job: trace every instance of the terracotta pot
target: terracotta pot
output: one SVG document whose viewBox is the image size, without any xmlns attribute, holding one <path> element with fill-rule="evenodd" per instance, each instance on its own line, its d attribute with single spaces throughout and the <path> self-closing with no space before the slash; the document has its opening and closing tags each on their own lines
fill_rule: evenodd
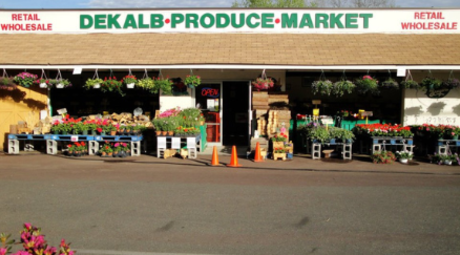
<svg viewBox="0 0 460 255">
<path fill-rule="evenodd" d="M 107 153 L 105 152 L 101 152 L 101 156 L 103 156 L 103 157 L 107 155 Z"/>
<path fill-rule="evenodd" d="M 162 135 L 165 136 L 167 135 L 167 131 L 162 131 Z"/>
<path fill-rule="evenodd" d="M 117 131 L 110 131 L 110 135 L 113 136 L 115 136 L 117 133 Z"/>
<path fill-rule="evenodd" d="M 160 130 L 156 131 L 156 135 L 159 136 L 162 134 L 162 131 L 158 131 Z"/>
<path fill-rule="evenodd" d="M 174 131 L 168 131 L 168 135 L 170 136 L 174 135 Z"/>
</svg>

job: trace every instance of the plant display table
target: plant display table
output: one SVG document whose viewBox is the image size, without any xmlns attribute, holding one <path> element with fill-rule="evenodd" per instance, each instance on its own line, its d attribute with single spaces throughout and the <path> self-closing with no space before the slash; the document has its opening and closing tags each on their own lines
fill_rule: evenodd
<svg viewBox="0 0 460 255">
<path fill-rule="evenodd" d="M 436 150 L 437 154 L 442 155 L 447 155 L 450 150 L 450 147 L 460 147 L 460 140 L 450 139 L 438 139 L 436 142 Z"/>
<path fill-rule="evenodd" d="M 133 136 L 109 136 L 75 135 L 61 135 L 49 134 L 43 135 L 21 134 L 9 134 L 8 137 L 8 154 L 19 154 L 19 141 L 26 141 L 25 151 L 33 150 L 33 141 L 46 141 L 46 150 L 47 154 L 57 154 L 58 150 L 57 142 L 76 142 L 83 141 L 88 142 L 88 154 L 93 155 L 97 153 L 99 149 L 99 142 L 103 142 L 107 141 L 112 142 L 131 142 L 131 156 L 140 156 L 140 143 L 143 139 L 143 135 Z"/>
<path fill-rule="evenodd" d="M 321 159 L 321 149 L 323 145 L 330 146 L 336 146 L 336 148 L 340 149 L 342 154 L 343 159 L 351 160 L 352 158 L 352 142 L 351 140 L 347 141 L 338 140 L 334 139 L 329 140 L 331 141 L 321 143 L 315 140 L 311 142 L 311 151 L 312 159 Z"/>
<path fill-rule="evenodd" d="M 386 146 L 402 146 L 403 150 L 403 151 L 412 152 L 413 154 L 413 150 L 414 146 L 413 143 L 413 138 L 391 137 L 380 137 L 372 136 L 370 137 L 372 144 L 372 154 L 373 154 L 380 151 L 385 150 Z"/>
<path fill-rule="evenodd" d="M 182 149 L 182 145 L 186 145 L 188 152 L 188 158 L 197 158 L 197 148 L 199 148 L 201 143 L 201 134 L 199 134 L 195 136 L 178 137 L 172 136 L 157 136 L 157 158 L 165 157 L 165 152 L 169 149 L 173 149 L 177 150 Z"/>
</svg>

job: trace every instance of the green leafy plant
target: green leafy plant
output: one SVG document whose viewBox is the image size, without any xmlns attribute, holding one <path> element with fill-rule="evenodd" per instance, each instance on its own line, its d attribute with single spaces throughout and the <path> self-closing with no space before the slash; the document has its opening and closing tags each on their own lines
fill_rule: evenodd
<svg viewBox="0 0 460 255">
<path fill-rule="evenodd" d="M 390 151 L 383 150 L 381 151 L 375 152 L 371 157 L 374 164 L 389 164 L 393 163 L 396 159 L 396 157 L 394 153 Z"/>
<path fill-rule="evenodd" d="M 101 85 L 101 91 L 105 93 L 106 92 L 115 92 L 119 93 L 122 97 L 126 95 L 125 94 L 121 89 L 122 86 L 122 82 L 118 81 L 115 76 L 107 78 L 108 77 L 106 77 Z"/>
<path fill-rule="evenodd" d="M 356 87 L 356 89 L 359 93 L 364 94 L 369 93 L 374 95 L 378 95 L 380 93 L 378 87 L 378 80 L 368 75 L 364 75 L 362 78 L 358 79 L 355 81 Z"/>
<path fill-rule="evenodd" d="M 112 144 L 107 141 L 104 141 L 106 142 L 102 145 L 101 146 L 99 150 L 99 152 L 112 153 L 113 151 L 113 149 Z"/>
<path fill-rule="evenodd" d="M 420 86 L 421 84 L 422 89 L 427 90 L 438 90 L 443 88 L 443 83 L 441 79 L 439 79 L 431 77 L 427 77 L 422 80 Z"/>
<path fill-rule="evenodd" d="M 416 89 L 420 88 L 420 87 L 419 83 L 414 80 L 410 79 L 409 80 L 403 81 L 401 83 L 402 87 L 407 88 Z"/>
<path fill-rule="evenodd" d="M 327 95 L 328 97 L 331 93 L 333 84 L 330 80 L 317 80 L 319 81 L 314 81 L 312 84 L 312 90 L 314 94 L 319 93 L 322 95 Z"/>
<path fill-rule="evenodd" d="M 159 92 L 159 88 L 155 82 L 155 80 L 149 77 L 146 77 L 148 78 L 139 79 L 137 83 L 137 87 L 141 88 L 148 91 L 153 94 L 157 94 Z"/>
<path fill-rule="evenodd" d="M 190 87 L 191 86 L 196 87 L 200 85 L 201 83 L 201 77 L 196 75 L 187 75 L 184 81 L 185 84 Z"/>
<path fill-rule="evenodd" d="M 135 75 L 127 75 L 122 79 L 122 83 L 127 84 L 125 85 L 129 84 L 133 84 L 132 83 L 136 84 L 137 83 L 137 79 Z"/>
<path fill-rule="evenodd" d="M 91 89 L 95 87 L 96 85 L 100 85 L 99 86 L 103 83 L 103 80 L 99 78 L 95 78 L 93 79 L 89 79 L 86 81 L 84 86 L 83 87 L 87 89 Z"/>
<path fill-rule="evenodd" d="M 38 77 L 37 75 L 26 72 L 21 72 L 23 73 L 20 73 L 13 78 L 14 81 L 21 86 L 25 87 L 29 88 L 28 87 L 32 86 L 37 79 Z"/>
<path fill-rule="evenodd" d="M 157 77 L 159 78 L 155 79 L 155 86 L 159 89 L 161 90 L 163 95 L 172 95 L 172 88 L 173 82 L 168 78 L 170 77 L 165 78 Z"/>
<path fill-rule="evenodd" d="M 411 160 L 413 157 L 413 153 L 408 151 L 396 151 L 396 157 L 399 159 L 407 159 Z"/>
<path fill-rule="evenodd" d="M 345 93 L 352 94 L 352 93 L 356 87 L 356 85 L 352 82 L 348 80 L 341 80 L 334 83 L 331 89 L 331 94 L 335 95 L 337 97 L 342 97 Z"/>
<path fill-rule="evenodd" d="M 58 88 L 65 88 L 70 87 L 72 86 L 71 82 L 67 79 L 58 79 L 60 80 L 55 80 L 55 87 Z"/>
<path fill-rule="evenodd" d="M 383 82 L 382 81 L 381 87 L 384 88 L 395 89 L 399 89 L 399 83 L 395 80 L 393 78 L 389 77 L 388 79 Z"/>
</svg>

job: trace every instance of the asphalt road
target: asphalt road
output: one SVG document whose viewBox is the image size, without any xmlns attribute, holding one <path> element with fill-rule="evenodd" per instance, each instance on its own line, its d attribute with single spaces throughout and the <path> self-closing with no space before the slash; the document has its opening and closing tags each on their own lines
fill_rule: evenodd
<svg viewBox="0 0 460 255">
<path fill-rule="evenodd" d="M 57 245 L 64 237 L 80 255 L 87 254 L 241 254 L 245 255 L 290 254 L 460 254 L 460 175 L 438 175 L 318 172 L 278 170 L 222 168 L 131 163 L 87 162 L 39 155 L 11 157 L 0 156 L 0 232 L 12 233 L 17 240 L 23 223 L 28 222 L 40 227 L 51 245 Z"/>
</svg>

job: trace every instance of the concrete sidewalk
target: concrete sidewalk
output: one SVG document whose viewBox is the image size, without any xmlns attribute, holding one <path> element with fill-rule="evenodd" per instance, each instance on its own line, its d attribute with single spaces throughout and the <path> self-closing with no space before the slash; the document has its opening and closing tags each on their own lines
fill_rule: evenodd
<svg viewBox="0 0 460 255">
<path fill-rule="evenodd" d="M 433 164 L 423 159 L 415 159 L 408 164 L 402 164 L 398 162 L 383 165 L 379 164 L 373 164 L 369 156 L 365 155 L 353 155 L 353 160 L 331 159 L 312 160 L 310 156 L 305 154 L 295 154 L 292 160 L 286 160 L 286 161 L 267 159 L 263 162 L 257 163 L 248 158 L 239 156 L 238 161 L 241 169 L 264 170 L 275 170 L 284 171 L 288 170 L 301 171 L 347 172 L 378 173 L 394 173 L 417 174 L 460 175 L 460 166 L 449 166 Z M 8 164 L 16 164 L 20 163 L 23 157 L 31 156 L 46 159 L 48 162 L 54 158 L 61 158 L 76 162 L 81 161 L 95 161 L 111 163 L 148 164 L 166 165 L 171 164 L 192 167 L 206 167 L 217 170 L 226 166 L 231 160 L 231 156 L 227 155 L 218 155 L 220 166 L 211 166 L 212 155 L 201 155 L 200 153 L 196 159 L 184 159 L 177 157 L 167 158 L 169 159 L 157 158 L 156 156 L 143 154 L 138 157 L 116 158 L 110 158 L 95 156 L 72 157 L 63 155 L 49 155 L 36 152 L 22 152 L 18 155 L 0 154 L 0 160 L 5 167 Z"/>
</svg>

